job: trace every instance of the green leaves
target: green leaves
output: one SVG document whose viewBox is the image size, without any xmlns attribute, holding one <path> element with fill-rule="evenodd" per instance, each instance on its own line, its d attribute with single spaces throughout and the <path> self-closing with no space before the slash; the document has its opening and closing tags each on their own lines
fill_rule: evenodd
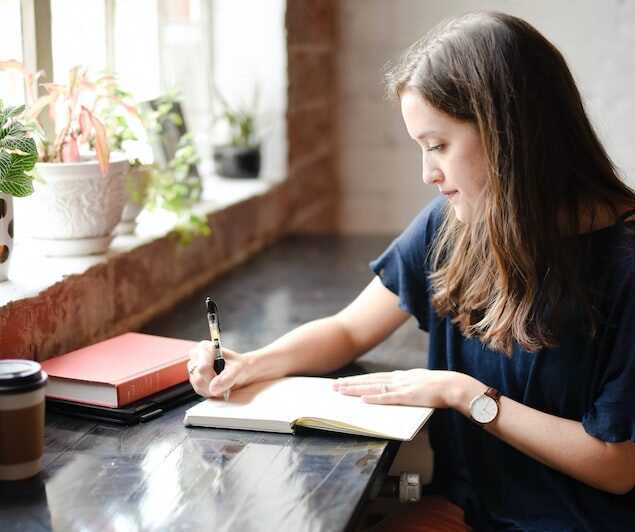
<svg viewBox="0 0 635 532">
<path fill-rule="evenodd" d="M 26 109 L 26 105 L 15 106 L 11 106 L 4 108 L 3 104 L 0 101 L 0 127 L 4 127 L 4 125 L 8 119 L 15 118 L 19 117 Z"/>
<path fill-rule="evenodd" d="M 19 121 L 25 110 L 25 105 L 4 107 L 3 103 L 0 99 L 0 191 L 15 197 L 22 197 L 33 193 L 32 177 L 28 174 L 33 170 L 38 157 L 37 147 L 33 138 L 28 137 L 29 128 Z"/>
<path fill-rule="evenodd" d="M 258 140 L 256 137 L 256 119 L 259 95 L 258 87 L 256 86 L 254 92 L 252 104 L 238 104 L 230 105 L 218 90 L 214 89 L 216 102 L 220 105 L 221 111 L 215 115 L 215 119 L 221 121 L 225 121 L 228 127 L 229 141 L 230 145 L 238 147 L 250 147 L 258 144 Z"/>
</svg>

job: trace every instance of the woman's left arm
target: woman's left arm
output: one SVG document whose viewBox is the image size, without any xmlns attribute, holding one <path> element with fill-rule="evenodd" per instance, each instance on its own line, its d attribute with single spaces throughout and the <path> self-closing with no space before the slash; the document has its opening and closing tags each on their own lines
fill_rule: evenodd
<svg viewBox="0 0 635 532">
<path fill-rule="evenodd" d="M 611 443 L 605 442 L 586 433 L 581 422 L 551 415 L 524 405 L 502 395 L 499 401 L 499 413 L 495 420 L 482 428 L 529 456 L 548 466 L 591 486 L 615 494 L 626 494 L 635 487 L 635 442 L 629 441 Z M 368 403 L 418 405 L 439 408 L 453 408 L 469 418 L 469 403 L 474 397 L 485 392 L 488 386 L 468 375 L 450 371 L 415 369 L 414 370 L 379 373 L 339 379 L 334 386 L 342 393 L 361 396 Z"/>
</svg>

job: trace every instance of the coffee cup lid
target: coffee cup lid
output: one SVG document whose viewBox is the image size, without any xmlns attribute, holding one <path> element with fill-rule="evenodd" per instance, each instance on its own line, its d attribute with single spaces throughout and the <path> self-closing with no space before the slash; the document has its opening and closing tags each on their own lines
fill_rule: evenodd
<svg viewBox="0 0 635 532">
<path fill-rule="evenodd" d="M 5 393 L 13 393 L 19 388 L 21 389 L 25 387 L 31 388 L 35 388 L 45 385 L 48 376 L 41 369 L 41 365 L 35 361 L 20 359 L 6 359 L 0 361 L 0 394 Z"/>
</svg>

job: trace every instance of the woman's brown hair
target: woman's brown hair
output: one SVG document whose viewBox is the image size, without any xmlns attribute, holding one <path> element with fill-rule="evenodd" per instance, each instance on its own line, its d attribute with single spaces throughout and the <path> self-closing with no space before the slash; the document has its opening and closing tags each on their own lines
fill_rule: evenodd
<svg viewBox="0 0 635 532">
<path fill-rule="evenodd" d="M 491 348 L 511 354 L 515 340 L 522 349 L 532 352 L 556 345 L 557 324 L 565 308 L 574 303 L 582 308 L 592 334 L 598 320 L 590 300 L 581 287 L 581 260 L 586 256 L 579 239 L 572 238 L 602 211 L 618 219 L 620 207 L 635 207 L 635 193 L 620 180 L 612 163 L 596 135 L 583 108 L 579 92 L 561 53 L 526 21 L 501 13 L 476 13 L 443 23 L 403 53 L 400 62 L 386 71 L 388 95 L 398 99 L 403 89 L 415 90 L 435 107 L 455 118 L 477 124 L 488 162 L 483 198 L 474 219 L 463 225 L 449 208 L 435 243 L 432 304 L 442 317 L 450 314 L 465 335 L 477 337 Z"/>
</svg>

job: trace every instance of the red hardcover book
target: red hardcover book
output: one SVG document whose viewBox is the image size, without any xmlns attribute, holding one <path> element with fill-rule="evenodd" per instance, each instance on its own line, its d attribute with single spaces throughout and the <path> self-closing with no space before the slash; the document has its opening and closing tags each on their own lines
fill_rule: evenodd
<svg viewBox="0 0 635 532">
<path fill-rule="evenodd" d="M 187 365 L 190 350 L 198 342 L 137 333 L 127 333 L 42 362 L 42 366 L 49 376 L 49 380 L 46 390 L 47 397 L 95 405 L 118 408 L 188 380 Z"/>
</svg>

